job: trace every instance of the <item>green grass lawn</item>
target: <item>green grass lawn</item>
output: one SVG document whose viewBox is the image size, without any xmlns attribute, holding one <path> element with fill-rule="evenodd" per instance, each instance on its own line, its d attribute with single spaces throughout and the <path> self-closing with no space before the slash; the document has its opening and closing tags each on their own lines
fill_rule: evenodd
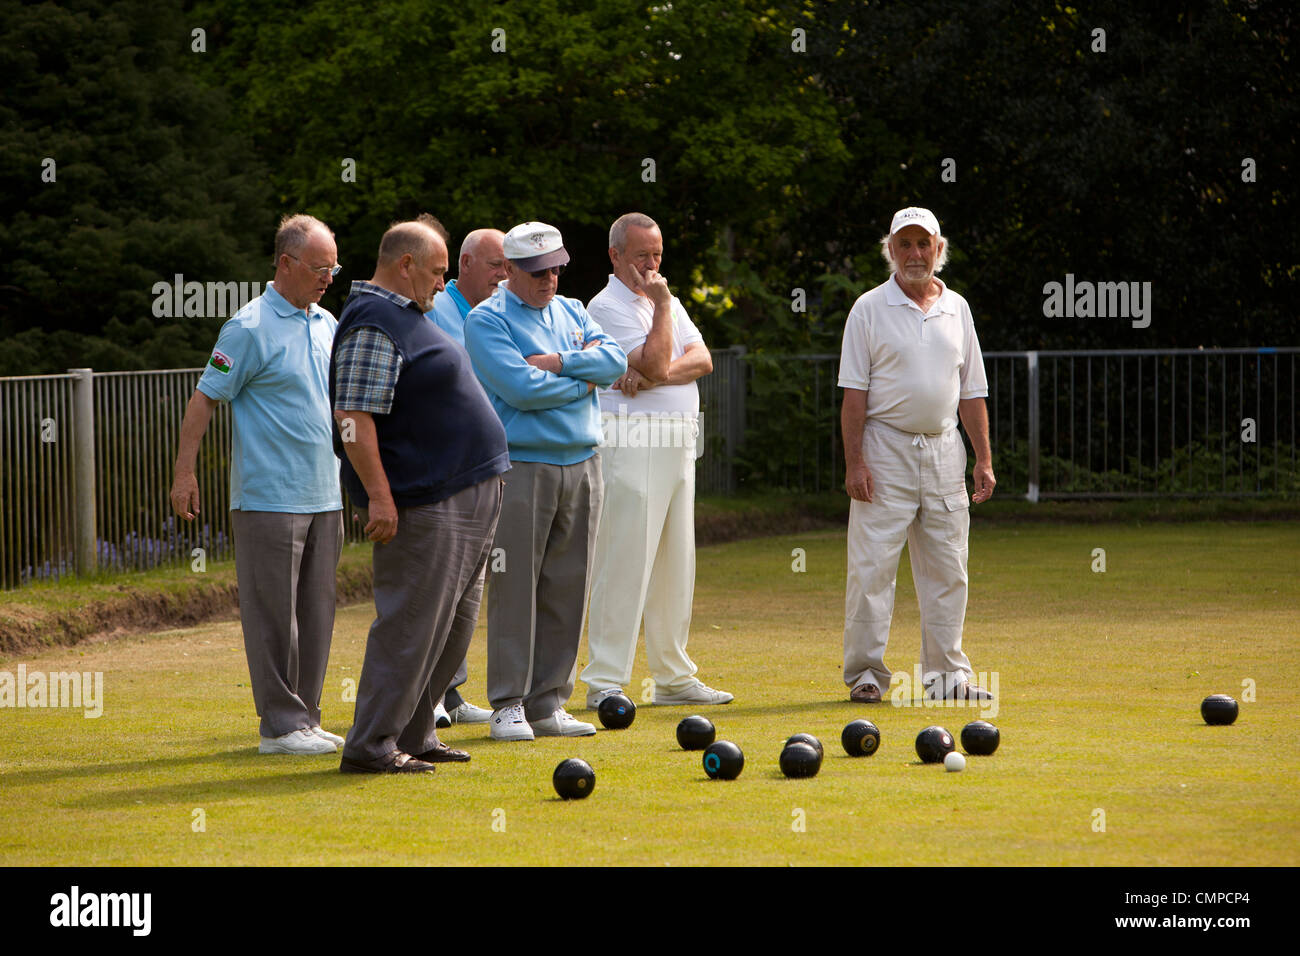
<svg viewBox="0 0 1300 956">
<path fill-rule="evenodd" d="M 0 671 L 103 672 L 103 715 L 92 720 L 71 709 L 0 709 L 0 865 L 410 864 L 835 865 L 1295 865 L 1300 862 L 1300 763 L 1293 740 L 1300 705 L 1298 621 L 1300 538 L 1290 524 L 1034 525 L 982 527 L 976 514 L 965 648 L 976 670 L 996 675 L 1002 747 L 957 775 L 918 762 L 912 744 L 919 729 L 938 722 L 957 734 L 975 709 L 850 704 L 840 677 L 845 535 L 829 531 L 701 548 L 691 651 L 706 682 L 736 693 L 736 703 L 704 711 L 746 754 L 746 768 L 733 783 L 707 780 L 698 754 L 677 749 L 673 727 L 693 709 L 641 707 L 632 728 L 583 739 L 493 743 L 483 727 L 455 726 L 443 738 L 472 752 L 474 761 L 427 776 L 386 778 L 342 776 L 333 757 L 261 757 L 238 623 L 224 623 L 95 642 L 0 663 Z M 326 728 L 344 733 L 352 716 L 344 687 L 358 677 L 371 606 L 339 612 L 324 706 Z M 919 651 L 918 613 L 905 558 L 900 573 L 890 664 L 909 679 Z M 818 735 L 827 758 L 814 779 L 785 780 L 776 768 L 781 742 L 797 730 Z M 560 802 L 549 784 L 556 763 L 580 755 L 596 767 L 597 788 L 586 801 Z M 864 715 L 881 727 L 882 747 L 872 758 L 848 759 L 838 744 L 843 724 Z M 1233 727 L 1207 727 L 1199 720 L 1199 700 L 1218 691 L 1243 699 L 1241 716 Z M 471 652 L 468 698 L 483 704 L 485 645 L 481 627 Z M 642 652 L 629 693 L 639 704 L 647 675 Z M 579 683 L 570 709 L 589 720 Z M 1106 572 L 1092 572 L 1095 548 L 1105 549 Z M 793 571 L 799 548 L 807 570 Z"/>
</svg>

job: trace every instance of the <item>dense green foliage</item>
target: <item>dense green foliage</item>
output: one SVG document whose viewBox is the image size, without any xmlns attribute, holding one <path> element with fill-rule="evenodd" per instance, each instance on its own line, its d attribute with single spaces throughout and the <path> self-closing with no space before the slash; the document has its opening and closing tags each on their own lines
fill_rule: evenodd
<svg viewBox="0 0 1300 956">
<path fill-rule="evenodd" d="M 1291 344 L 1297 273 L 1293 176 L 1297 120 L 1292 17 L 1282 5 L 1199 0 L 1147 7 L 1111 4 L 781 2 L 592 0 L 462 4 L 454 13 L 414 0 L 390 0 L 365 7 L 333 0 L 292 9 L 264 0 L 214 0 L 183 6 L 87 1 L 16 5 L 0 24 L 3 203 L 0 214 L 2 373 L 189 364 L 201 360 L 220 318 L 172 320 L 151 313 L 151 286 L 178 273 L 200 281 L 264 280 L 272 226 L 283 212 L 309 210 L 336 229 L 345 270 L 323 304 L 338 311 L 349 280 L 369 276 L 379 235 L 389 220 L 431 210 L 459 237 L 476 226 L 543 218 L 562 227 L 575 259 L 560 291 L 587 298 L 603 283 L 608 222 L 632 207 L 653 214 L 665 228 L 669 280 L 691 294 L 710 345 L 743 344 L 753 352 L 834 351 L 852 298 L 886 276 L 875 245 L 895 207 L 914 202 L 935 208 L 953 245 L 947 278 L 972 301 L 985 349 Z M 1045 319 L 1042 286 L 1067 274 L 1098 281 L 1151 281 L 1154 306 L 1151 328 L 1134 329 L 1123 319 Z M 41 181 L 43 158 L 57 160 L 57 182 Z M 1255 182 L 1242 181 L 1246 158 L 1255 161 Z M 808 309 L 791 309 L 800 288 Z"/>
</svg>

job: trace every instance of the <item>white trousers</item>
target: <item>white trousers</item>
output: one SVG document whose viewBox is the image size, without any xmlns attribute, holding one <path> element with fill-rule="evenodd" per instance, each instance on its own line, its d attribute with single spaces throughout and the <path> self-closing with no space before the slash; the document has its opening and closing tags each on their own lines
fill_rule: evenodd
<svg viewBox="0 0 1300 956">
<path fill-rule="evenodd" d="M 968 583 L 969 500 L 965 486 L 966 450 L 960 433 L 954 428 L 938 436 L 912 435 L 869 420 L 864 430 L 863 457 L 873 476 L 873 502 L 852 501 L 849 519 L 843 678 L 850 688 L 873 682 L 885 695 L 892 675 L 884 660 L 892 617 L 898 564 L 903 545 L 907 541 L 921 618 L 921 664 L 925 682 L 941 676 L 944 692 L 971 676 L 971 666 L 961 647 Z"/>
<path fill-rule="evenodd" d="M 631 679 L 638 636 L 643 620 L 648 667 L 658 689 L 675 692 L 692 684 L 697 667 L 686 654 L 692 610 L 695 569 L 694 509 L 695 457 L 692 422 L 663 422 L 650 447 L 601 447 L 605 500 L 597 536 L 588 626 L 590 661 L 580 676 L 592 692 L 626 686 Z"/>
</svg>

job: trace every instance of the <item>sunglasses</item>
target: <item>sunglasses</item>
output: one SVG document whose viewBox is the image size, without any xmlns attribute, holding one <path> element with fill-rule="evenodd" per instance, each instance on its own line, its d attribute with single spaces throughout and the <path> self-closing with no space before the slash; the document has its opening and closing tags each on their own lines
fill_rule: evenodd
<svg viewBox="0 0 1300 956">
<path fill-rule="evenodd" d="M 540 279 L 552 273 L 558 276 L 564 273 L 566 266 L 563 264 L 544 269 L 530 272 L 529 274 L 534 278 Z"/>
</svg>

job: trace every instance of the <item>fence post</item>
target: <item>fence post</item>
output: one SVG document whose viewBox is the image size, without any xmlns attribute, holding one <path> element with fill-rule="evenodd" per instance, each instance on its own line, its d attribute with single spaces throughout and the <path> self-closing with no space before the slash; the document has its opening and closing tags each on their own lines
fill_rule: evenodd
<svg viewBox="0 0 1300 956">
<path fill-rule="evenodd" d="M 73 378 L 73 414 L 72 418 L 75 471 L 74 485 L 75 491 L 76 539 L 75 562 L 77 575 L 93 574 L 97 569 L 96 537 L 97 525 L 93 368 L 68 369 Z"/>
<path fill-rule="evenodd" d="M 1027 358 L 1029 385 L 1028 408 L 1029 437 L 1028 442 L 1028 484 L 1027 499 L 1032 503 L 1037 503 L 1039 499 L 1039 487 L 1040 407 L 1040 374 L 1037 351 L 1028 351 Z"/>
</svg>

